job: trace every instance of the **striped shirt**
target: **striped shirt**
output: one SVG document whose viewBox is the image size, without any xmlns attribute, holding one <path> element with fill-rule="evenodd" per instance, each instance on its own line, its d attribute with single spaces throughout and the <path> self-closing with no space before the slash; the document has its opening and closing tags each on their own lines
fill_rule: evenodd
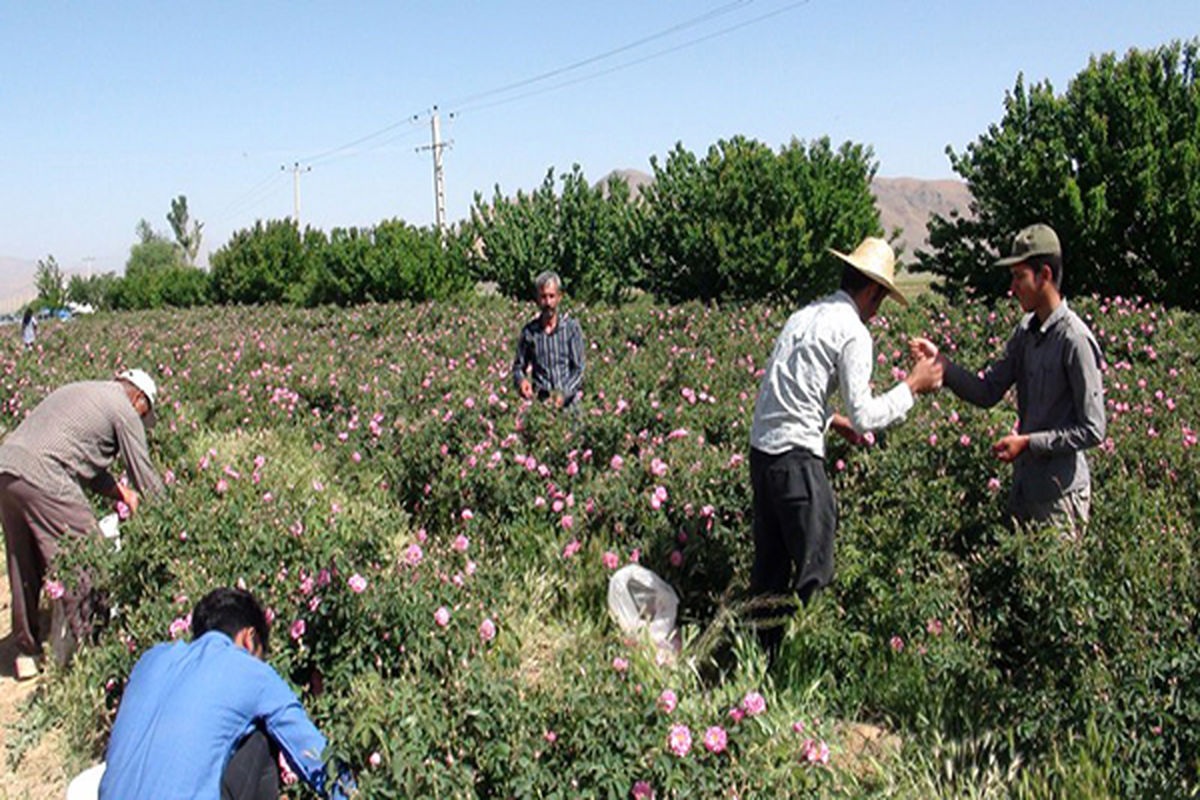
<svg viewBox="0 0 1200 800">
<path fill-rule="evenodd" d="M 577 321 L 570 317 L 560 316 L 554 331 L 550 333 L 544 332 L 540 315 L 524 326 L 519 335 L 513 367 L 513 380 L 518 389 L 528 370 L 532 370 L 531 382 L 538 395 L 543 398 L 552 392 L 558 391 L 563 397 L 564 405 L 571 404 L 581 390 L 585 366 L 584 341 L 581 329 Z"/>
<path fill-rule="evenodd" d="M 122 383 L 115 381 L 88 381 L 67 384 L 55 390 L 33 409 L 0 446 L 0 474 L 15 475 L 47 495 L 70 502 L 86 502 L 81 487 L 85 485 L 102 494 L 112 492 L 116 482 L 107 470 L 120 452 L 134 487 L 144 495 L 162 491 L 162 484 L 150 460 L 143 424 Z"/>
</svg>

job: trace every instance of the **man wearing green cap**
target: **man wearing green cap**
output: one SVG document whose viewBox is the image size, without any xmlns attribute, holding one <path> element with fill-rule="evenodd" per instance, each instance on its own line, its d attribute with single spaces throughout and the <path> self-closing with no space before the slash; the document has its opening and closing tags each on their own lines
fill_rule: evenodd
<svg viewBox="0 0 1200 800">
<path fill-rule="evenodd" d="M 1083 451 L 1102 442 L 1107 434 L 1101 373 L 1103 361 L 1099 346 L 1085 323 L 1070 309 L 1061 294 L 1062 258 L 1058 235 L 1046 224 L 1034 224 L 1020 231 L 1015 237 L 1010 255 L 996 262 L 1011 271 L 1011 292 L 1027 315 L 1015 328 L 1000 359 L 986 368 L 981 377 L 947 360 L 928 339 L 914 339 L 909 343 L 914 355 L 937 357 L 944 367 L 944 385 L 961 398 L 983 408 L 994 406 L 1015 382 L 1017 390 L 1018 423 L 1015 431 L 1000 438 L 991 448 L 999 460 L 1015 465 L 1008 509 L 1016 520 L 1027 523 L 1060 522 L 1070 531 L 1088 520 L 1090 509 L 1090 472 Z"/>
</svg>

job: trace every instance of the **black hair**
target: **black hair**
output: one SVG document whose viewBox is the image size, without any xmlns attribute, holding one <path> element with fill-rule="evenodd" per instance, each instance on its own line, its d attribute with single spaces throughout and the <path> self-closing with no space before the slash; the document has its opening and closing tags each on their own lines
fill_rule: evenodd
<svg viewBox="0 0 1200 800">
<path fill-rule="evenodd" d="M 1030 259 L 1029 264 L 1034 270 L 1035 274 L 1040 270 L 1042 266 L 1049 266 L 1052 274 L 1052 280 L 1056 288 L 1061 288 L 1062 282 L 1062 259 L 1061 254 L 1048 254 L 1046 255 L 1036 256 Z"/>
<path fill-rule="evenodd" d="M 861 290 L 866 287 L 871 286 L 881 287 L 886 290 L 879 282 L 872 279 L 864 273 L 850 265 L 847 264 L 843 266 L 840 284 L 840 289 L 853 297 Z"/>
<path fill-rule="evenodd" d="M 197 639 L 211 630 L 221 631 L 233 639 L 241 629 L 252 628 L 264 653 L 268 650 L 269 625 L 264 611 L 254 596 L 245 590 L 229 587 L 221 587 L 210 592 L 196 604 L 192 617 L 193 636 Z"/>
<path fill-rule="evenodd" d="M 24 312 L 22 323 L 22 325 L 27 325 L 33 317 L 33 313 L 32 308 L 27 307 Z"/>
</svg>

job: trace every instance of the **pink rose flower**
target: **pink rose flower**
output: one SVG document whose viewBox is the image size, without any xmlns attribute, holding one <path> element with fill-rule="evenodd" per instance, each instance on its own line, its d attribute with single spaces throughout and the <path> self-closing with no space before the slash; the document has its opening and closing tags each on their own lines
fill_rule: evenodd
<svg viewBox="0 0 1200 800">
<path fill-rule="evenodd" d="M 612 663 L 613 668 L 618 672 L 626 672 L 628 669 L 629 663 L 627 659 L 618 656 L 613 658 Z"/>
<path fill-rule="evenodd" d="M 435 611 L 434 618 L 436 624 L 440 627 L 445 627 L 449 624 L 450 618 L 450 612 L 448 608 L 444 606 L 441 606 Z"/>
<path fill-rule="evenodd" d="M 674 711 L 677 706 L 678 699 L 676 693 L 670 689 L 664 689 L 659 696 L 656 705 L 663 713 L 670 714 Z"/>
<path fill-rule="evenodd" d="M 351 576 L 348 582 L 350 589 L 356 593 L 362 593 L 367 587 L 368 583 L 366 579 L 357 572 Z"/>
<path fill-rule="evenodd" d="M 495 624 L 490 618 L 485 618 L 480 625 L 478 631 L 481 642 L 486 643 L 490 642 L 495 638 L 497 631 Z"/>
<path fill-rule="evenodd" d="M 607 551 L 603 554 L 602 559 L 603 565 L 610 570 L 615 570 L 619 564 L 619 557 L 615 552 Z"/>
<path fill-rule="evenodd" d="M 631 792 L 632 800 L 654 800 L 655 796 L 654 790 L 648 782 L 643 780 L 639 780 L 634 783 Z"/>
<path fill-rule="evenodd" d="M 764 697 L 759 693 L 755 691 L 750 691 L 745 694 L 741 703 L 741 707 L 747 715 L 752 716 L 760 715 L 766 711 L 766 703 Z"/>
<path fill-rule="evenodd" d="M 46 582 L 45 587 L 46 594 L 52 599 L 60 599 L 65 593 L 64 585 L 60 581 L 54 580 L 50 580 Z"/>
<path fill-rule="evenodd" d="M 680 724 L 675 724 L 671 726 L 667 740 L 668 747 L 672 753 L 679 757 L 683 757 L 687 755 L 692 746 L 692 738 L 690 730 L 686 725 Z"/>
<path fill-rule="evenodd" d="M 409 566 L 415 567 L 420 564 L 423 558 L 423 551 L 419 544 L 413 543 L 405 550 L 404 561 Z"/>
<path fill-rule="evenodd" d="M 459 534 L 456 538 L 453 545 L 454 549 L 460 552 L 465 552 L 468 550 L 470 543 L 469 538 L 463 534 Z"/>
<path fill-rule="evenodd" d="M 717 753 L 723 752 L 726 748 L 728 739 L 726 731 L 721 726 L 711 726 L 706 731 L 703 738 L 704 744 L 708 752 Z"/>
<path fill-rule="evenodd" d="M 297 619 L 290 625 L 289 634 L 293 640 L 298 641 L 302 638 L 306 631 L 306 622 L 302 619 Z"/>
</svg>

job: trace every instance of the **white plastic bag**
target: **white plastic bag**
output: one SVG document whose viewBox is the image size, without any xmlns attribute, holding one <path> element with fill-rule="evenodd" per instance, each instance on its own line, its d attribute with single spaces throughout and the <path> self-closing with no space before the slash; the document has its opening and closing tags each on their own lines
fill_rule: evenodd
<svg viewBox="0 0 1200 800">
<path fill-rule="evenodd" d="M 67 787 L 66 800 L 96 800 L 99 796 L 99 789 L 101 780 L 105 771 L 106 764 L 102 762 L 89 768 L 74 778 Z"/>
<path fill-rule="evenodd" d="M 650 638 L 659 648 L 677 653 L 681 648 L 680 640 L 676 627 L 676 618 L 679 602 L 677 593 L 665 580 L 646 568 L 636 564 L 629 564 L 615 572 L 610 579 L 608 590 L 608 604 L 610 615 L 624 633 L 632 636 L 646 628 Z"/>
</svg>

